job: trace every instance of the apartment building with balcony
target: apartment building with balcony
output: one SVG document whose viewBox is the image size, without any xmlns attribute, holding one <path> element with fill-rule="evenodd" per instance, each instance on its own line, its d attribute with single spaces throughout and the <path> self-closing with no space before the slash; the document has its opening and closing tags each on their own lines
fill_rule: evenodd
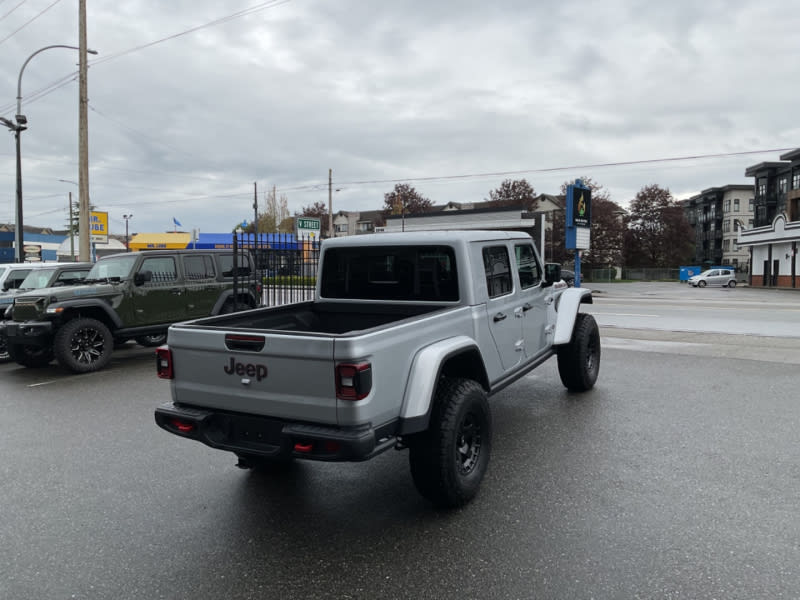
<svg viewBox="0 0 800 600">
<path fill-rule="evenodd" d="M 682 202 L 687 219 L 694 230 L 695 238 L 695 263 L 704 267 L 724 265 L 734 267 L 738 273 L 747 274 L 750 269 L 750 254 L 748 248 L 741 246 L 738 241 L 739 229 L 753 227 L 755 205 L 753 185 L 732 184 L 705 189 L 699 194 Z"/>
</svg>

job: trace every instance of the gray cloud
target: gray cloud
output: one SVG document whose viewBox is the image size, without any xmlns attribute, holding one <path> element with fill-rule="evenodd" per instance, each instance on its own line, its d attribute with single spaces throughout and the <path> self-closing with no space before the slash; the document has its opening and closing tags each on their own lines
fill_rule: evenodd
<svg viewBox="0 0 800 600">
<path fill-rule="evenodd" d="M 392 185 L 353 182 L 417 179 L 412 185 L 436 202 L 482 200 L 507 177 L 477 175 L 521 170 L 538 192 L 557 193 L 563 181 L 586 175 L 605 186 L 614 200 L 624 205 L 642 187 L 656 182 L 679 196 L 730 183 L 752 183 L 743 175 L 746 166 L 778 157 L 772 154 L 547 172 L 560 167 L 796 147 L 798 127 L 792 125 L 794 85 L 784 59 L 795 56 L 800 17 L 775 0 L 756 3 L 678 0 L 665 4 L 619 0 L 600 3 L 581 1 L 433 3 L 409 0 L 392 3 L 294 0 L 147 47 L 141 47 L 259 4 L 258 0 L 217 3 L 202 0 L 162 2 L 140 0 L 120 3 L 88 3 L 88 44 L 100 51 L 89 70 L 91 200 L 109 213 L 112 228 L 123 229 L 122 213 L 135 213 L 131 225 L 137 231 L 169 230 L 174 215 L 188 228 L 224 232 L 252 214 L 253 181 L 263 192 L 274 185 L 288 197 L 291 210 L 327 199 L 327 172 L 332 167 L 336 187 L 335 210 L 378 209 Z M 66 195 L 78 189 L 57 179 L 77 180 L 77 81 L 22 106 L 31 126 L 22 136 L 26 224 L 60 227 L 66 220 Z M 77 41 L 77 8 L 61 3 L 0 45 L 0 112 L 8 118 L 15 113 L 16 77 L 25 57 L 44 45 Z M 34 58 L 23 75 L 23 100 L 75 70 L 75 52 L 55 49 Z M 14 138 L 8 134 L 0 148 L 0 223 L 14 221 Z M 8 34 L 44 8 L 29 1 L 0 23 Z"/>
</svg>

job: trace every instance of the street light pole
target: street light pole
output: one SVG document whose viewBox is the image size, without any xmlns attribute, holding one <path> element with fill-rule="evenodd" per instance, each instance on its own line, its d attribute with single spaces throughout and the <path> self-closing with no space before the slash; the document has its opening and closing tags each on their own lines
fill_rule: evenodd
<svg viewBox="0 0 800 600">
<path fill-rule="evenodd" d="M 16 144 L 16 212 L 15 235 L 15 262 L 20 263 L 24 261 L 23 236 L 24 225 L 23 220 L 23 212 L 21 166 L 20 133 L 26 129 L 27 119 L 21 112 L 21 102 L 22 98 L 21 87 L 22 76 L 26 66 L 34 56 L 46 50 L 54 48 L 63 48 L 79 50 L 82 48 L 74 46 L 57 44 L 43 47 L 31 54 L 24 62 L 19 73 L 17 91 L 17 112 L 15 116 L 16 123 L 12 123 L 10 120 L 0 117 L 0 121 L 10 130 L 15 132 Z M 98 54 L 96 50 L 85 50 L 89 53 Z"/>
<path fill-rule="evenodd" d="M 126 252 L 129 252 L 129 221 L 133 216 L 133 214 L 124 214 L 123 218 L 126 224 L 125 236 L 125 240 Z"/>
<path fill-rule="evenodd" d="M 0 116 L 0 121 L 11 131 L 15 133 L 16 159 L 16 213 L 15 236 L 15 262 L 22 263 L 24 259 L 23 240 L 22 205 L 21 153 L 20 138 L 21 131 L 26 129 L 24 116 L 22 116 L 22 122 L 19 122 L 20 115 L 17 115 L 18 124 Z"/>
</svg>

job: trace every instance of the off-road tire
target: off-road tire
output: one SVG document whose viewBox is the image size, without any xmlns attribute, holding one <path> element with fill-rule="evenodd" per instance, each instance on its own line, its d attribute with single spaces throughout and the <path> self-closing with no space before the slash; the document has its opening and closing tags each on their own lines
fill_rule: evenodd
<svg viewBox="0 0 800 600">
<path fill-rule="evenodd" d="M 465 505 L 476 495 L 489 463 L 491 447 L 492 425 L 491 414 L 485 390 L 475 381 L 464 379 L 442 378 L 438 384 L 428 430 L 410 437 L 408 441 L 410 469 L 414 483 L 420 494 L 438 507 L 453 508 Z"/>
<path fill-rule="evenodd" d="M 599 329 L 593 316 L 586 313 L 577 313 L 571 341 L 567 344 L 557 347 L 557 358 L 559 374 L 563 385 L 571 391 L 582 392 L 591 389 L 594 385 L 599 374 L 601 351 Z"/>
<path fill-rule="evenodd" d="M 4 335 L 0 335 L 0 363 L 9 362 L 11 359 L 6 338 Z"/>
<path fill-rule="evenodd" d="M 166 343 L 167 337 L 166 332 L 161 334 L 155 334 L 149 335 L 139 336 L 135 338 L 136 343 L 144 347 L 155 347 L 160 346 Z"/>
<path fill-rule="evenodd" d="M 56 334 L 54 342 L 54 349 L 57 360 L 62 366 L 76 373 L 83 373 L 95 371 L 103 368 L 109 361 L 113 352 L 114 338 L 106 325 L 98 320 L 90 318 L 75 318 L 65 323 Z"/>
<path fill-rule="evenodd" d="M 53 358 L 52 348 L 27 345 L 14 344 L 8 346 L 9 358 L 13 360 L 19 364 L 28 368 L 41 368 L 46 366 L 52 362 Z"/>
</svg>

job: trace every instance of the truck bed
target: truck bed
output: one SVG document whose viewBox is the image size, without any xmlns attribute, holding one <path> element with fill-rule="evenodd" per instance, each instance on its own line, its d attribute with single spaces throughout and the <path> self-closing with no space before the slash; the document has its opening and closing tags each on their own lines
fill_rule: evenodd
<svg viewBox="0 0 800 600">
<path fill-rule="evenodd" d="M 452 306 L 425 304 L 381 304 L 325 303 L 305 302 L 284 306 L 258 309 L 192 321 L 190 326 L 196 325 L 203 328 L 240 329 L 341 335 L 370 329 L 424 314 L 452 308 Z"/>
</svg>

